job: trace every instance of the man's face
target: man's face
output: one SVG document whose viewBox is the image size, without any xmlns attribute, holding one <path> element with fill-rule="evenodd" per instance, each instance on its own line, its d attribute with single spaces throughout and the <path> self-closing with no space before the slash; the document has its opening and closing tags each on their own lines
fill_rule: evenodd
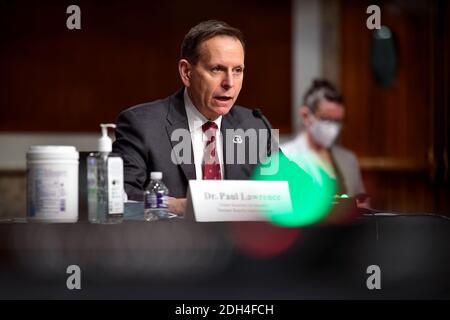
<svg viewBox="0 0 450 320">
<path fill-rule="evenodd" d="M 243 80 L 244 62 L 244 50 L 242 44 L 238 39 L 228 36 L 216 36 L 202 43 L 199 48 L 199 58 L 196 64 L 193 65 L 187 62 L 187 77 L 183 81 L 188 89 L 188 93 L 193 103 L 202 114 L 210 120 L 216 120 L 219 116 L 227 114 L 234 104 L 237 99 L 241 89 Z"/>
</svg>

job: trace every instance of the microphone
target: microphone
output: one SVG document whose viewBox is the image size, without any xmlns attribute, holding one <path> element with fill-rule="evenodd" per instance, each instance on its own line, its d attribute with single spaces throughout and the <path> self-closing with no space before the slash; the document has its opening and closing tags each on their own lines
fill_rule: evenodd
<svg viewBox="0 0 450 320">
<path fill-rule="evenodd" d="M 257 108 L 252 111 L 254 117 L 261 119 L 263 122 L 268 131 L 267 153 L 268 157 L 272 156 L 271 155 L 271 146 L 272 134 L 271 129 L 272 129 L 267 119 L 262 113 L 262 111 L 258 108 Z"/>
</svg>

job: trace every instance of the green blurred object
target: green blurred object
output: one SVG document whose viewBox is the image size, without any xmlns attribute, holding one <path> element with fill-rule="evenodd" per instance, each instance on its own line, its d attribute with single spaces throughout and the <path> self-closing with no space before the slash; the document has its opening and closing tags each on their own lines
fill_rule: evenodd
<svg viewBox="0 0 450 320">
<path fill-rule="evenodd" d="M 320 179 L 316 179 L 299 167 L 296 163 L 291 161 L 282 153 L 278 153 L 271 156 L 269 164 L 273 165 L 273 161 L 278 161 L 278 169 L 276 173 L 270 174 L 264 174 L 264 169 L 267 165 L 263 164 L 256 170 L 253 176 L 253 180 L 274 181 L 288 181 L 292 205 L 292 212 L 280 212 L 275 208 L 271 208 L 271 212 L 277 212 L 274 214 L 266 214 L 268 218 L 273 224 L 285 227 L 298 227 L 312 225 L 324 219 L 331 208 L 336 188 L 336 181 L 332 178 L 322 169 L 318 165 L 317 169 L 320 175 Z"/>
</svg>

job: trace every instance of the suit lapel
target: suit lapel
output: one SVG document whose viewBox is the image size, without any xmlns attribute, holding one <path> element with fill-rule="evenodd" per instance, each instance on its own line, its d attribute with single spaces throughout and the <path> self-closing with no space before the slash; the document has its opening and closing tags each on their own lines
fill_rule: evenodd
<svg viewBox="0 0 450 320">
<path fill-rule="evenodd" d="M 187 180 L 196 179 L 195 167 L 194 162 L 192 144 L 190 137 L 189 127 L 185 108 L 184 103 L 184 96 L 183 98 L 184 89 L 182 89 L 170 98 L 169 108 L 167 118 L 168 125 L 166 127 L 168 138 L 172 146 L 172 150 L 179 143 L 182 141 L 172 141 L 171 138 L 173 132 L 178 129 L 186 130 L 189 135 L 185 138 L 189 138 L 190 152 L 191 159 L 190 163 L 182 163 L 182 160 L 176 152 L 175 156 L 177 157 L 177 162 L 180 166 Z"/>
</svg>

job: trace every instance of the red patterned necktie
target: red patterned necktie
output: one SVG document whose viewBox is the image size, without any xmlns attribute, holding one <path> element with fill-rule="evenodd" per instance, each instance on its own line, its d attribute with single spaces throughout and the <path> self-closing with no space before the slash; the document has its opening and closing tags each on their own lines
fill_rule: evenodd
<svg viewBox="0 0 450 320">
<path fill-rule="evenodd" d="M 220 180 L 221 178 L 220 162 L 216 150 L 216 132 L 218 127 L 215 122 L 209 121 L 202 125 L 202 129 L 206 136 L 207 140 L 204 151 L 202 166 L 203 180 Z"/>
</svg>

